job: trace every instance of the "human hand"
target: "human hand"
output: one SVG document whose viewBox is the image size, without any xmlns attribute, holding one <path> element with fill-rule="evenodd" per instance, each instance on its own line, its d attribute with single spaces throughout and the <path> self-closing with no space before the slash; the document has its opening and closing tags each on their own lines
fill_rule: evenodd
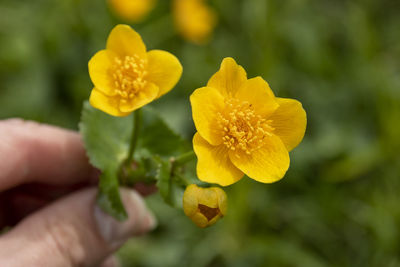
<svg viewBox="0 0 400 267">
<path fill-rule="evenodd" d="M 89 165 L 79 134 L 71 131 L 16 119 L 0 121 L 0 230 L 6 225 L 17 225 L 0 237 L 0 266 L 14 267 L 19 266 L 52 266 L 118 266 L 114 257 L 108 257 L 130 237 L 142 234 L 154 228 L 156 223 L 152 213 L 147 209 L 141 196 L 133 190 L 121 188 L 121 195 L 129 217 L 125 222 L 119 222 L 103 212 L 95 204 L 97 176 L 99 172 Z M 151 192 L 151 188 L 142 187 L 140 191 L 145 194 Z"/>
</svg>

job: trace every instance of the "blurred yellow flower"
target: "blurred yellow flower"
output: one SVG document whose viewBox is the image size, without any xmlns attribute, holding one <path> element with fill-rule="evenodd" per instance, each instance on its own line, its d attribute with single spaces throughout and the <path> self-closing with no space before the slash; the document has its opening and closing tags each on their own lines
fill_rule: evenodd
<svg viewBox="0 0 400 267">
<path fill-rule="evenodd" d="M 216 25 L 217 19 L 216 15 L 213 9 L 205 4 L 205 0 L 174 0 L 173 7 L 174 19 L 176 27 L 178 31 L 184 38 L 193 43 L 202 44 L 207 42 L 211 36 L 212 32 Z"/>
<path fill-rule="evenodd" d="M 130 27 L 126 25 L 117 25 L 111 32 L 107 41 L 106 49 L 98 52 L 89 60 L 89 73 L 94 86 L 90 96 L 90 104 L 94 107 L 114 116 L 124 116 L 128 115 L 133 111 L 145 105 L 168 92 L 174 87 L 180 78 L 182 73 L 182 67 L 178 59 L 173 55 L 165 51 L 157 50 L 146 51 L 146 47 L 142 40 L 140 35 Z"/>
<path fill-rule="evenodd" d="M 245 175 L 253 179 L 265 183 L 272 183 L 282 178 L 288 169 L 290 161 L 288 152 L 297 146 L 301 141 L 304 135 L 306 126 L 306 114 L 300 102 L 296 100 L 283 98 L 276 98 L 270 88 L 267 82 L 260 77 L 248 79 L 245 70 L 231 58 L 224 58 L 220 70 L 211 77 L 206 87 L 196 89 L 190 97 L 193 119 L 198 132 L 194 135 L 193 142 L 194 150 L 198 158 L 197 167 L 197 174 L 200 180 L 211 183 L 215 183 L 225 186 L 235 183 Z"/>
<path fill-rule="evenodd" d="M 156 0 L 108 0 L 111 7 L 120 18 L 129 22 L 139 22 L 143 20 L 154 7 L 156 3 Z"/>
<path fill-rule="evenodd" d="M 204 228 L 212 225 L 218 221 L 222 217 L 226 215 L 227 209 L 227 198 L 226 193 L 222 189 L 217 187 L 203 188 L 199 187 L 194 184 L 190 184 L 186 189 L 183 196 L 183 205 L 184 213 L 199 227 Z"/>
</svg>

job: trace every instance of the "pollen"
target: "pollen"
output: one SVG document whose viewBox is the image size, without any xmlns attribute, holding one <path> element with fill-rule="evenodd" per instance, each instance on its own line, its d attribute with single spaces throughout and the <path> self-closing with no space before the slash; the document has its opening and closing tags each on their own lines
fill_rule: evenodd
<svg viewBox="0 0 400 267">
<path fill-rule="evenodd" d="M 122 98 L 121 101 L 126 101 L 135 97 L 145 87 L 147 82 L 145 78 L 147 76 L 147 72 L 145 69 L 147 64 L 146 60 L 140 58 L 138 55 L 134 54 L 133 56 L 125 56 L 124 58 L 116 57 L 114 60 L 114 64 L 111 70 L 116 94 Z"/>
<path fill-rule="evenodd" d="M 223 112 L 217 112 L 217 120 L 219 129 L 222 133 L 223 144 L 229 149 L 239 153 L 235 153 L 237 157 L 240 157 L 240 152 L 243 152 L 249 155 L 254 151 L 262 147 L 266 141 L 266 137 L 271 136 L 274 128 L 270 126 L 273 120 L 268 120 L 257 114 L 255 109 L 252 104 L 247 101 L 243 101 L 233 98 L 229 98 L 225 100 L 225 108 Z"/>
</svg>

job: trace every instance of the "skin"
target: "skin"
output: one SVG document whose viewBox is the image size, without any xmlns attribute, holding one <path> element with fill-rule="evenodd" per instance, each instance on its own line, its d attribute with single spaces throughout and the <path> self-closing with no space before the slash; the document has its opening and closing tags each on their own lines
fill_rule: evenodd
<svg viewBox="0 0 400 267">
<path fill-rule="evenodd" d="M 100 211 L 95 205 L 96 187 L 99 172 L 89 164 L 80 136 L 74 132 L 50 126 L 15 119 L 0 121 L 0 230 L 9 225 L 10 230 L 0 236 L 0 266 L 118 266 L 118 261 L 111 254 L 129 238 L 136 235 L 141 235 L 155 227 L 155 222 L 140 196 L 133 189 L 121 189 L 122 199 L 126 207 L 130 219 L 121 224 Z M 153 192 L 155 188 L 139 185 L 137 189 L 143 196 Z"/>
</svg>

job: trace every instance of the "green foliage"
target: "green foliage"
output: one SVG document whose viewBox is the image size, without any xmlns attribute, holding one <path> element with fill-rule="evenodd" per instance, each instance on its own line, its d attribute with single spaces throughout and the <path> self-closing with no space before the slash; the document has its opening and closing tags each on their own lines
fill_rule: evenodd
<svg viewBox="0 0 400 267">
<path fill-rule="evenodd" d="M 119 165 L 127 158 L 129 147 L 130 135 L 132 131 L 132 115 L 120 118 L 111 116 L 90 106 L 89 102 L 85 101 L 83 108 L 80 126 L 80 130 L 90 162 L 96 167 L 101 170 L 112 169 L 118 169 Z"/>
<path fill-rule="evenodd" d="M 166 202 L 166 203 L 170 204 L 172 203 L 171 198 L 172 198 L 171 193 L 171 185 L 172 181 L 171 177 L 172 173 L 172 165 L 170 161 L 163 161 L 159 159 L 159 166 L 157 176 L 157 186 L 161 195 Z"/>
<path fill-rule="evenodd" d="M 128 153 L 130 132 L 132 131 L 132 116 L 121 118 L 113 117 L 90 106 L 89 102 L 86 101 L 83 106 L 82 116 L 80 126 L 80 130 L 90 162 L 96 167 L 102 171 L 100 178 L 98 198 L 98 203 L 102 209 L 120 220 L 125 220 L 127 215 L 120 198 L 119 189 L 118 173 L 120 166 L 126 158 Z"/>
<path fill-rule="evenodd" d="M 349 266 L 353 267 L 376 266 L 400 267 L 400 157 L 400 126 L 398 122 L 400 114 L 400 26 L 399 1 L 377 0 L 334 1 L 330 0 L 217 0 L 207 1 L 217 9 L 219 20 L 212 42 L 204 46 L 197 46 L 184 42 L 174 31 L 170 11 L 170 1 L 159 0 L 156 8 L 142 24 L 131 25 L 141 34 L 149 49 L 159 48 L 172 52 L 181 60 L 184 70 L 182 79 L 175 89 L 152 104 L 152 108 L 190 143 L 194 131 L 188 98 L 194 89 L 204 86 L 209 78 L 217 69 L 223 57 L 232 56 L 247 70 L 249 77 L 262 76 L 278 96 L 296 98 L 302 102 L 308 114 L 308 126 L 304 142 L 291 153 L 291 166 L 285 178 L 276 184 L 264 185 L 245 179 L 228 188 L 229 208 L 227 216 L 213 227 L 205 230 L 196 229 L 181 211 L 166 206 L 158 193 L 147 200 L 159 220 L 159 228 L 147 237 L 136 238 L 120 252 L 124 266 L 166 267 L 171 266 Z M 0 0 L 0 118 L 21 117 L 75 129 L 80 119 L 81 103 L 88 98 L 92 86 L 87 71 L 88 60 L 97 51 L 104 48 L 107 35 L 114 25 L 122 22 L 110 14 L 105 0 L 28 1 Z M 143 151 L 139 148 L 141 165 L 152 166 L 158 164 Z M 149 179 L 158 173 L 142 171 Z M 126 148 L 120 148 L 121 160 L 126 156 Z M 166 160 L 164 147 L 159 153 L 162 160 Z M 132 119 L 128 118 L 127 126 L 131 125 Z"/>
<path fill-rule="evenodd" d="M 158 181 L 157 185 L 166 203 L 177 207 L 182 202 L 174 197 L 182 195 L 183 189 L 172 183 L 173 171 L 171 157 L 183 153 L 188 147 L 187 143 L 178 135 L 171 130 L 157 112 L 147 107 L 143 108 L 143 115 L 142 122 L 139 132 L 139 140 L 133 163 L 126 163 L 128 157 L 131 134 L 133 129 L 133 114 L 126 117 L 114 117 L 107 114 L 90 106 L 86 100 L 83 106 L 80 130 L 90 162 L 96 167 L 102 171 L 100 178 L 98 198 L 98 202 L 102 209 L 120 220 L 126 219 L 126 212 L 120 199 L 119 190 L 119 185 L 132 185 L 136 182 L 151 182 Z M 131 164 L 135 167 L 131 170 Z"/>
<path fill-rule="evenodd" d="M 177 156 L 191 149 L 187 141 L 173 131 L 171 129 L 164 121 L 157 112 L 150 108 L 146 107 L 142 109 L 146 110 L 143 115 L 143 126 L 140 130 L 139 147 L 145 150 L 145 153 L 152 155 L 157 155 L 164 158 L 168 158 L 172 156 Z"/>
<path fill-rule="evenodd" d="M 124 207 L 120 197 L 119 190 L 118 171 L 120 170 L 117 168 L 105 168 L 100 176 L 99 189 L 97 200 L 98 205 L 106 212 L 111 215 L 115 218 L 121 221 L 127 219 L 127 214 Z"/>
<path fill-rule="evenodd" d="M 187 185 L 187 178 L 184 178 L 185 175 L 190 175 L 190 171 L 193 172 L 193 170 L 190 170 L 189 173 L 184 173 L 175 166 L 173 158 L 168 161 L 164 161 L 160 159 L 157 159 L 159 165 L 157 175 L 157 186 L 159 190 L 161 196 L 166 203 L 174 207 L 182 207 L 182 199 L 184 190 Z"/>
</svg>

